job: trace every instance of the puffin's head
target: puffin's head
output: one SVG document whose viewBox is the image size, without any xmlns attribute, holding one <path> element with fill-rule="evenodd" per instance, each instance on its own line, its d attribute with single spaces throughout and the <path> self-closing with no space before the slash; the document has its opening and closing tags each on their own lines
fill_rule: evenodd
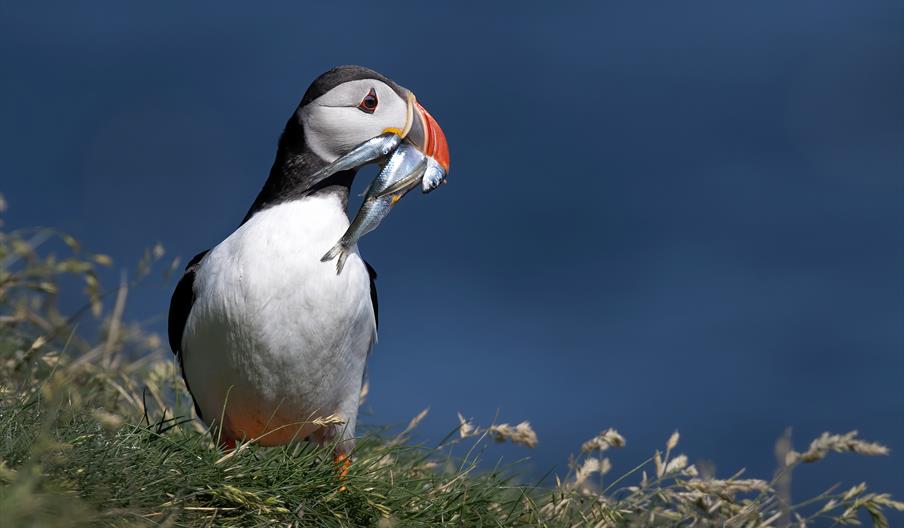
<svg viewBox="0 0 904 528">
<path fill-rule="evenodd" d="M 435 120 L 415 99 L 412 93 L 381 74 L 360 66 L 339 66 L 319 76 L 307 90 L 295 115 L 303 128 L 305 141 L 309 149 L 317 156 L 329 164 L 361 143 L 386 132 L 393 132 L 404 136 L 428 156 L 433 157 L 447 172 L 449 168 L 449 152 L 444 133 Z"/>
</svg>

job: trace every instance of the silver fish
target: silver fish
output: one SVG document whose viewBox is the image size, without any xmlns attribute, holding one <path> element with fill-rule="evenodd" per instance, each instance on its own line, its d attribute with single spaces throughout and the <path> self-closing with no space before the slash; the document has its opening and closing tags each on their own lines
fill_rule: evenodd
<svg viewBox="0 0 904 528">
<path fill-rule="evenodd" d="M 311 175 L 304 191 L 312 188 L 325 179 L 338 172 L 355 168 L 387 156 L 397 148 L 403 139 L 393 132 L 388 132 L 365 141 L 346 154 L 333 161 Z"/>
<path fill-rule="evenodd" d="M 432 157 L 428 157 L 426 170 L 421 181 L 423 193 L 428 193 L 447 182 L 446 178 L 447 176 L 446 172 L 440 164 Z"/>
<path fill-rule="evenodd" d="M 400 178 L 381 191 L 375 193 L 373 197 L 378 198 L 408 190 L 420 182 L 422 188 L 422 192 L 428 193 L 447 181 L 446 179 L 447 173 L 438 162 L 433 158 L 429 156 L 425 156 L 426 165 L 423 171 L 413 172 L 406 178 Z"/>
<path fill-rule="evenodd" d="M 362 204 L 350 226 L 336 244 L 320 259 L 323 263 L 338 257 L 336 266 L 337 274 L 341 272 L 350 249 L 364 235 L 374 230 L 387 215 L 394 204 L 409 190 L 419 182 L 428 164 L 427 157 L 411 144 L 406 142 L 400 145 L 389 159 L 380 173 L 369 186 Z M 397 189 L 390 194 L 385 191 L 391 188 Z"/>
<path fill-rule="evenodd" d="M 433 157 L 425 156 L 426 166 L 423 171 L 415 172 L 411 173 L 409 177 L 405 178 L 400 178 L 381 191 L 374 194 L 375 199 L 390 195 L 396 194 L 404 190 L 408 190 L 420 181 L 423 193 L 428 193 L 447 182 L 447 173 L 443 168 Z"/>
</svg>

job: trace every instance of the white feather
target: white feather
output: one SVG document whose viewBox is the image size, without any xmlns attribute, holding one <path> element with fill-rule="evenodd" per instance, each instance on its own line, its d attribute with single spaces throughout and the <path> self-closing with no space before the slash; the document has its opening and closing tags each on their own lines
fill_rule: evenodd
<svg viewBox="0 0 904 528">
<path fill-rule="evenodd" d="M 308 197 L 261 210 L 206 256 L 195 278 L 196 299 L 187 322 L 182 341 L 185 376 L 205 420 L 218 423 L 225 404 L 224 430 L 237 439 L 253 437 L 283 425 L 337 413 L 347 421 L 343 438 L 353 437 L 365 359 L 375 339 L 375 319 L 370 297 L 369 275 L 356 247 L 352 249 L 343 272 L 337 275 L 334 264 L 319 259 L 341 236 L 350 224 L 337 194 Z M 273 446 L 316 431 L 314 426 L 301 428 L 291 427 L 267 435 L 260 443 Z"/>
</svg>

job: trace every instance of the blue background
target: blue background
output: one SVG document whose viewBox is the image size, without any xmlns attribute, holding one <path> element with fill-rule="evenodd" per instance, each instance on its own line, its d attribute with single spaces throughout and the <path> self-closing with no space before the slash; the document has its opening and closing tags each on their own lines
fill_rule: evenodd
<svg viewBox="0 0 904 528">
<path fill-rule="evenodd" d="M 796 474 L 797 498 L 839 479 L 850 485 L 863 480 L 904 498 L 904 97 L 904 6 L 897 2 L 561 3 L 540 8 L 522 3 L 363 3 L 341 7 L 297 2 L 236 5 L 5 2 L 0 9 L 0 190 L 8 199 L 7 227 L 49 225 L 67 230 L 126 268 L 157 240 L 185 259 L 219 242 L 237 226 L 267 175 L 281 128 L 313 77 L 336 64 L 357 63 L 375 68 L 414 91 L 443 126 L 452 147 L 451 183 L 428 197 L 412 194 L 360 248 L 378 272 L 383 327 L 372 362 L 367 424 L 399 424 L 429 405 L 431 414 L 420 429 L 424 439 L 437 439 L 456 426 L 458 410 L 480 422 L 532 420 L 541 440 L 536 451 L 494 447 L 489 457 L 530 455 L 532 472 L 565 471 L 566 455 L 604 427 L 616 427 L 628 437 L 628 448 L 614 456 L 616 474 L 639 462 L 678 428 L 690 459 L 710 458 L 724 477 L 746 465 L 750 475 L 769 477 L 774 466 L 773 441 L 790 425 L 800 450 L 821 431 L 859 429 L 864 436 L 890 444 L 895 454 L 884 460 L 839 455 Z M 132 294 L 129 315 L 161 331 L 172 284 L 155 280 Z"/>
</svg>

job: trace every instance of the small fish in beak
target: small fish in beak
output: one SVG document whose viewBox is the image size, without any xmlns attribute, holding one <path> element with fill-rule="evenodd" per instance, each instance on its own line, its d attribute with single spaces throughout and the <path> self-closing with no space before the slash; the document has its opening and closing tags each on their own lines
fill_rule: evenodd
<svg viewBox="0 0 904 528">
<path fill-rule="evenodd" d="M 384 158 L 394 151 L 402 141 L 402 137 L 393 132 L 386 132 L 360 144 L 351 151 L 323 167 L 312 175 L 307 188 L 311 188 L 335 173 L 360 167 L 364 165 Z"/>
<path fill-rule="evenodd" d="M 406 122 L 403 130 L 387 129 L 385 133 L 363 143 L 318 171 L 313 179 L 316 183 L 339 171 L 352 169 L 368 163 L 385 161 L 383 168 L 367 189 L 364 200 L 351 224 L 338 242 L 321 259 L 322 263 L 338 258 L 336 265 L 337 274 L 341 273 L 351 247 L 363 236 L 376 228 L 388 214 L 393 205 L 419 183 L 426 194 L 446 182 L 450 159 L 447 141 L 443 132 L 436 121 L 423 106 L 416 102 L 414 95 L 409 92 Z"/>
<path fill-rule="evenodd" d="M 419 182 L 428 166 L 428 158 L 417 148 L 410 143 L 404 141 L 395 151 L 386 163 L 383 169 L 370 185 L 366 193 L 364 200 L 353 221 L 341 238 L 320 260 L 325 263 L 338 257 L 336 265 L 337 274 L 341 273 L 350 249 L 361 237 L 375 229 L 388 214 L 393 205 L 406 193 Z M 397 189 L 393 192 L 385 192 L 389 188 Z"/>
<path fill-rule="evenodd" d="M 422 181 L 422 192 L 428 193 L 446 181 L 450 165 L 450 157 L 447 140 L 442 129 L 430 113 L 420 104 L 414 101 L 414 117 L 411 129 L 406 139 L 416 145 L 419 149 L 428 159 L 428 165 Z"/>
<path fill-rule="evenodd" d="M 428 193 L 446 181 L 450 159 L 448 147 L 444 132 L 430 113 L 411 96 L 409 100 L 413 108 L 413 118 L 410 123 L 410 129 L 405 136 L 405 142 L 413 144 L 427 159 L 427 166 L 424 172 L 417 174 L 412 174 L 409 179 L 400 179 L 382 191 L 377 197 L 396 194 L 413 186 L 420 181 L 423 193 Z"/>
<path fill-rule="evenodd" d="M 433 157 L 428 157 L 426 170 L 422 178 L 422 193 L 428 193 L 440 186 L 442 184 L 447 183 L 446 172 L 440 164 Z"/>
<path fill-rule="evenodd" d="M 428 193 L 446 182 L 450 159 L 447 141 L 444 133 L 436 121 L 423 106 L 416 102 L 414 95 L 408 92 L 408 110 L 404 129 L 388 129 L 382 134 L 360 144 L 348 153 L 338 158 L 313 174 L 305 190 L 312 188 L 322 181 L 335 173 L 360 167 L 366 164 L 383 160 L 401 144 L 403 140 L 415 146 L 427 159 L 427 171 L 409 177 L 422 182 L 422 192 Z M 383 190 L 377 197 L 396 194 L 401 190 L 411 187 L 413 183 L 407 179 L 395 181 L 395 184 Z"/>
</svg>

